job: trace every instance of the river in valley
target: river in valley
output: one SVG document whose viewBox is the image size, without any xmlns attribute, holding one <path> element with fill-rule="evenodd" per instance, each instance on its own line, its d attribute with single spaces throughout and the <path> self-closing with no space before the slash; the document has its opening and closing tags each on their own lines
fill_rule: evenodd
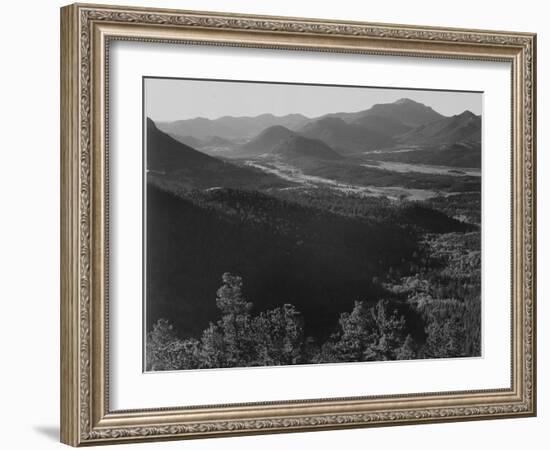
<svg viewBox="0 0 550 450">
<path fill-rule="evenodd" d="M 447 195 L 434 190 L 405 188 L 398 186 L 386 186 L 360 185 L 344 183 L 332 179 L 311 175 L 305 174 L 302 170 L 279 160 L 249 160 L 243 164 L 277 176 L 285 180 L 300 184 L 306 187 L 328 187 L 343 192 L 347 192 L 367 196 L 384 196 L 392 200 L 397 200 L 405 198 L 409 200 L 422 201 L 440 195 Z"/>
</svg>

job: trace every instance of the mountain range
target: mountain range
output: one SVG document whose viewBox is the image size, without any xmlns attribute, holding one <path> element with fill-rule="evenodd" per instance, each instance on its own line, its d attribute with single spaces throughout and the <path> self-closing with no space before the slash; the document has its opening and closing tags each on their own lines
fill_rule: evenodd
<svg viewBox="0 0 550 450">
<path fill-rule="evenodd" d="M 447 117 L 422 125 L 407 132 L 399 136 L 399 140 L 404 143 L 415 144 L 437 144 L 444 143 L 449 144 L 463 141 L 476 142 L 481 142 L 481 117 L 476 115 L 469 111 L 465 111 L 462 113 L 451 117 Z"/>
<path fill-rule="evenodd" d="M 315 118 L 309 118 L 301 114 L 291 114 L 283 116 L 264 114 L 254 117 L 233 117 L 227 116 L 212 120 L 203 118 L 157 123 L 158 128 L 178 141 L 212 155 L 228 157 L 253 157 L 272 153 L 282 155 L 288 154 L 315 157 L 317 148 L 317 156 L 323 159 L 336 159 L 340 157 L 380 149 L 390 149 L 405 146 L 430 146 L 433 151 L 438 144 L 443 152 L 449 145 L 464 143 L 481 143 L 481 117 L 468 111 L 448 117 L 419 102 L 404 98 L 392 103 L 377 104 L 366 110 L 355 112 L 341 112 L 328 114 Z M 293 148 L 286 151 L 285 145 Z M 301 151 L 302 146 L 308 150 Z"/>
<path fill-rule="evenodd" d="M 272 114 L 263 114 L 255 117 L 238 117 L 226 116 L 216 119 L 197 118 L 185 120 L 179 120 L 171 122 L 160 122 L 156 125 L 164 132 L 181 136 L 191 136 L 198 139 L 203 140 L 216 136 L 220 138 L 232 140 L 248 140 L 263 130 L 271 126 L 280 125 L 290 129 L 299 129 L 311 120 L 300 114 L 291 114 L 283 116 L 276 116 Z"/>
</svg>

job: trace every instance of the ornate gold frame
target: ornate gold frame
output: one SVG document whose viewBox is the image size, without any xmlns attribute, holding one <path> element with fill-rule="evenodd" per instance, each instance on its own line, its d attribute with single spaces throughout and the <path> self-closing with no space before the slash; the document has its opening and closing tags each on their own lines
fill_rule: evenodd
<svg viewBox="0 0 550 450">
<path fill-rule="evenodd" d="M 207 437 L 465 420 L 528 416 L 536 415 L 535 262 L 536 258 L 535 187 L 535 65 L 536 35 L 525 33 L 424 27 L 188 11 L 163 10 L 76 4 L 61 9 L 61 360 L 61 441 L 74 446 L 150 440 Z M 446 58 L 508 61 L 512 67 L 512 358 L 512 384 L 509 389 L 404 395 L 400 396 L 263 403 L 213 407 L 126 411 L 110 411 L 108 403 L 107 264 L 107 154 L 106 66 L 110 41 L 116 39 L 167 42 L 199 43 L 215 45 Z"/>
</svg>

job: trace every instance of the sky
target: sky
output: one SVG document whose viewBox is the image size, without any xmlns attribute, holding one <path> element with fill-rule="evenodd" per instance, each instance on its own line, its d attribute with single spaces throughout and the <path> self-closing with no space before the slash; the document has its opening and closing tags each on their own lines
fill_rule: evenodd
<svg viewBox="0 0 550 450">
<path fill-rule="evenodd" d="M 391 103 L 402 98 L 408 98 L 432 107 L 436 111 L 446 116 L 451 116 L 469 110 L 478 115 L 482 113 L 482 93 L 476 92 L 446 91 L 436 91 L 371 87 L 353 87 L 222 81 L 155 78 L 146 78 L 144 83 L 145 95 L 145 114 L 155 121 L 171 121 L 202 117 L 212 119 L 224 116 L 256 116 L 267 112 L 279 116 L 294 113 L 300 113 L 311 118 L 334 112 L 353 112 L 365 110 L 378 103 Z"/>
</svg>

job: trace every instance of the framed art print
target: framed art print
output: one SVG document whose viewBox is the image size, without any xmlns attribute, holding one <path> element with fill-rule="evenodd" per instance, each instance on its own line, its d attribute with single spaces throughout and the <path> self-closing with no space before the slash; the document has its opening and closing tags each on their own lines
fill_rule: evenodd
<svg viewBox="0 0 550 450">
<path fill-rule="evenodd" d="M 530 416 L 536 413 L 535 346 L 535 38 L 533 34 L 228 14 L 72 4 L 62 9 L 62 299 L 62 442 L 78 445 L 495 418 Z"/>
</svg>

